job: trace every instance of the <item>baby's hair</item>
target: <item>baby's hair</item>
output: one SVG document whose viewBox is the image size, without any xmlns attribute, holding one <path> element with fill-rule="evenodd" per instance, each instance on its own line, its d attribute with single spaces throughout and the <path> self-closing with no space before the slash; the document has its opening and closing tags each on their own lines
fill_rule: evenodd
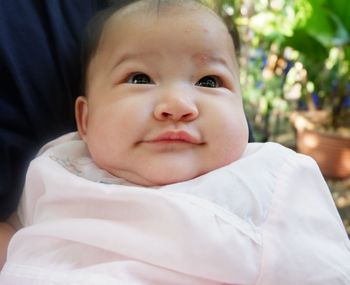
<svg viewBox="0 0 350 285">
<path fill-rule="evenodd" d="M 138 0 L 125 0 L 121 1 L 110 1 L 111 6 L 97 13 L 88 23 L 86 27 L 85 32 L 82 39 L 81 66 L 82 70 L 81 85 L 82 95 L 85 95 L 86 90 L 87 78 L 87 74 L 89 65 L 97 50 L 101 35 L 106 22 L 111 16 L 123 7 L 137 1 Z"/>
<path fill-rule="evenodd" d="M 159 15 L 168 11 L 173 12 L 173 10 L 167 10 L 170 8 L 178 8 L 182 9 L 186 8 L 186 11 L 197 11 L 200 9 L 204 10 L 215 17 L 225 25 L 222 19 L 213 11 L 201 3 L 197 0 L 124 0 L 114 1 L 110 1 L 111 6 L 97 13 L 89 22 L 86 28 L 85 35 L 82 42 L 82 79 L 81 86 L 83 94 L 85 96 L 86 89 L 88 68 L 91 61 L 95 55 L 99 45 L 100 40 L 104 27 L 107 22 L 114 14 L 118 13 L 118 15 L 123 16 L 133 15 L 141 13 L 147 14 L 148 13 L 155 13 Z"/>
</svg>

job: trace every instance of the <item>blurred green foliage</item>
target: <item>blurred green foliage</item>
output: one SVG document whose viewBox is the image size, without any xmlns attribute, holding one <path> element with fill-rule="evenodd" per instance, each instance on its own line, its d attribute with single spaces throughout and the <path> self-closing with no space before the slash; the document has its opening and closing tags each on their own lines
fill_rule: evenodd
<svg viewBox="0 0 350 285">
<path fill-rule="evenodd" d="M 329 109 L 333 115 L 332 128 L 338 127 L 342 111 L 347 110 L 350 90 L 350 1 L 344 0 L 203 0 L 206 4 L 220 13 L 233 33 L 237 30 L 240 38 L 240 56 L 242 93 L 248 117 L 252 124 L 258 141 L 274 140 L 277 135 L 286 131 L 290 131 L 288 123 L 289 113 L 300 108 L 309 109 Z"/>
</svg>

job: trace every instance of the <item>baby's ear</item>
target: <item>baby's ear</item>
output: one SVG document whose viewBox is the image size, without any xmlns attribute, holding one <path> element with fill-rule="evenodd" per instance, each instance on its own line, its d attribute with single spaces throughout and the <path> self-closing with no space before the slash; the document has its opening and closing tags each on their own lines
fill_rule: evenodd
<svg viewBox="0 0 350 285">
<path fill-rule="evenodd" d="M 85 141 L 86 133 L 87 133 L 88 121 L 88 103 L 86 97 L 80 96 L 76 99 L 75 106 L 75 116 L 78 132 L 81 138 Z"/>
</svg>

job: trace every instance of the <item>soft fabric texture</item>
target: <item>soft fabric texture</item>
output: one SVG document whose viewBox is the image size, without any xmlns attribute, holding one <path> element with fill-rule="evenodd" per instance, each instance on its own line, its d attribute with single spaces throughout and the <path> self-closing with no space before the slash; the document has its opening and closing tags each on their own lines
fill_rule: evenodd
<svg viewBox="0 0 350 285">
<path fill-rule="evenodd" d="M 296 153 L 275 143 L 250 143 L 241 159 L 229 165 L 188 181 L 160 187 L 142 187 L 112 176 L 99 168 L 92 161 L 84 144 L 76 134 L 69 134 L 45 146 L 41 154 L 32 162 L 28 171 L 25 190 L 19 209 L 20 218 L 25 227 L 16 234 L 10 244 L 7 262 L 0 276 L 0 284 L 52 285 L 95 284 L 155 285 L 186 284 L 190 285 L 203 284 L 326 285 L 350 284 L 350 246 L 343 225 L 326 184 L 315 162 L 310 158 Z"/>
</svg>

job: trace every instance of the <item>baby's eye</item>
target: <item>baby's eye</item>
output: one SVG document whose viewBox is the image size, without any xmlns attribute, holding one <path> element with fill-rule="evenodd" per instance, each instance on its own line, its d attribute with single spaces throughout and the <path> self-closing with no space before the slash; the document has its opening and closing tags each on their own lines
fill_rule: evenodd
<svg viewBox="0 0 350 285">
<path fill-rule="evenodd" d="M 147 75 L 143 73 L 135 73 L 133 74 L 132 74 L 128 77 L 127 82 L 131 84 L 154 84 L 153 80 Z"/>
<path fill-rule="evenodd" d="M 215 88 L 219 87 L 220 83 L 220 81 L 218 77 L 216 76 L 206 76 L 202 78 L 194 85 L 201 87 L 211 88 Z"/>
</svg>

